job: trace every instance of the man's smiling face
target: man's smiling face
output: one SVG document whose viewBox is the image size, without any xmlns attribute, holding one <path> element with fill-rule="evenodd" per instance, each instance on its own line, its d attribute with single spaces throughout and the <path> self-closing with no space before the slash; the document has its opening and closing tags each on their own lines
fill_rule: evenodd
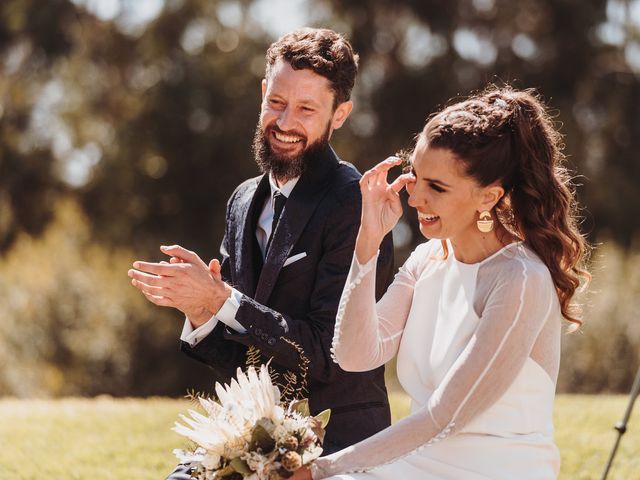
<svg viewBox="0 0 640 480">
<path fill-rule="evenodd" d="M 262 100 L 260 120 L 254 143 L 258 162 L 261 166 L 283 180 L 299 176 L 302 170 L 304 156 L 310 152 L 322 149 L 327 145 L 333 130 L 340 127 L 351 111 L 351 102 L 345 102 L 334 108 L 334 95 L 328 79 L 308 69 L 295 70 L 287 61 L 278 60 L 272 67 L 268 76 L 262 83 Z"/>
</svg>

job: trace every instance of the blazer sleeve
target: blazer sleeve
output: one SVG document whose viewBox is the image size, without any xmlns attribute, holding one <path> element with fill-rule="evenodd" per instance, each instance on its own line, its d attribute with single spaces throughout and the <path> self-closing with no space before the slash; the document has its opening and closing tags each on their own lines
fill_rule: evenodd
<svg viewBox="0 0 640 480">
<path fill-rule="evenodd" d="M 225 338 L 225 331 L 226 325 L 219 321 L 214 330 L 197 345 L 193 347 L 186 342 L 181 341 L 181 350 L 188 356 L 208 365 L 212 371 L 214 382 L 228 383 L 231 378 L 235 377 L 237 367 L 245 365 L 245 358 L 246 346 Z M 220 248 L 221 273 L 223 281 L 231 283 L 230 257 L 230 240 L 233 236 L 234 225 L 229 221 L 234 200 L 238 190 L 232 194 L 227 204 L 225 233 Z"/>
<path fill-rule="evenodd" d="M 273 363 L 293 371 L 299 371 L 302 353 L 309 360 L 308 374 L 311 379 L 321 382 L 331 382 L 341 368 L 332 360 L 331 347 L 339 301 L 349 270 L 360 222 L 361 200 L 358 182 L 353 182 L 343 191 L 337 192 L 334 207 L 326 216 L 323 231 L 317 233 L 322 236 L 322 254 L 315 271 L 314 285 L 309 300 L 309 308 L 303 317 L 297 318 L 278 312 L 246 296 L 242 300 L 236 318 L 247 330 L 247 334 L 238 334 L 227 331 L 225 336 L 245 345 L 256 345 L 265 357 L 272 358 Z M 380 275 L 377 287 L 377 294 L 380 298 L 390 283 L 393 266 L 393 246 L 389 234 L 382 244 L 378 264 Z"/>
</svg>

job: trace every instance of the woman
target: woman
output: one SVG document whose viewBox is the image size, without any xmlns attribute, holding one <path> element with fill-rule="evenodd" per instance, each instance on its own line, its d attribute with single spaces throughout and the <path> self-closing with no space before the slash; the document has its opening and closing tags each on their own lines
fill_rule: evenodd
<svg viewBox="0 0 640 480">
<path fill-rule="evenodd" d="M 544 106 L 531 92 L 495 87 L 433 115 L 421 133 L 411 159 L 412 171 L 387 184 L 387 171 L 402 160 L 390 157 L 362 176 L 363 213 L 352 266 L 341 300 L 334 338 L 334 357 L 344 370 L 363 371 L 378 367 L 397 355 L 398 378 L 412 400 L 411 414 L 373 437 L 327 457 L 319 458 L 309 470 L 298 472 L 293 478 L 373 480 L 410 479 L 553 479 L 559 474 L 559 455 L 553 440 L 552 412 L 559 361 L 562 318 L 579 326 L 578 313 L 570 301 L 586 272 L 579 268 L 587 247 L 576 225 L 574 196 L 563 162 L 560 139 Z M 376 306 L 374 296 L 377 247 L 403 213 L 398 193 L 405 186 L 409 194 L 409 205 L 416 209 L 421 232 L 431 240 L 419 246 L 401 268 L 389 290 Z"/>
</svg>

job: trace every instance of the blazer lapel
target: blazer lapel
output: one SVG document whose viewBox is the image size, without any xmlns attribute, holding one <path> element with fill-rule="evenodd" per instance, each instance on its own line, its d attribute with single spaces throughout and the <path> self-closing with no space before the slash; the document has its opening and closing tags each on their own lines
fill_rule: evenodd
<svg viewBox="0 0 640 480">
<path fill-rule="evenodd" d="M 338 164 L 338 160 L 333 150 L 329 147 L 325 151 L 310 160 L 304 172 L 288 198 L 272 238 L 271 244 L 259 278 L 254 299 L 260 303 L 266 304 L 272 292 L 283 265 L 321 200 L 327 194 L 327 186 Z"/>
<path fill-rule="evenodd" d="M 264 175 L 256 180 L 256 186 L 246 192 L 247 197 L 245 201 L 239 202 L 241 210 L 238 216 L 240 228 L 236 232 L 236 251 L 241 253 L 235 258 L 236 288 L 246 295 L 253 296 L 262 267 L 262 255 L 256 237 L 256 231 L 258 219 L 262 211 L 264 201 L 270 190 L 268 175 Z"/>
</svg>

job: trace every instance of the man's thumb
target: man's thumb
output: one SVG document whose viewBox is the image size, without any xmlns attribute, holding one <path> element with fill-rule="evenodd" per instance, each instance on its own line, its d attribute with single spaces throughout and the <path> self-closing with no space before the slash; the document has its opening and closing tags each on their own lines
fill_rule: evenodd
<svg viewBox="0 0 640 480">
<path fill-rule="evenodd" d="M 218 259 L 212 259 L 209 263 L 209 269 L 210 271 L 216 279 L 221 280 L 221 265 Z"/>
</svg>

